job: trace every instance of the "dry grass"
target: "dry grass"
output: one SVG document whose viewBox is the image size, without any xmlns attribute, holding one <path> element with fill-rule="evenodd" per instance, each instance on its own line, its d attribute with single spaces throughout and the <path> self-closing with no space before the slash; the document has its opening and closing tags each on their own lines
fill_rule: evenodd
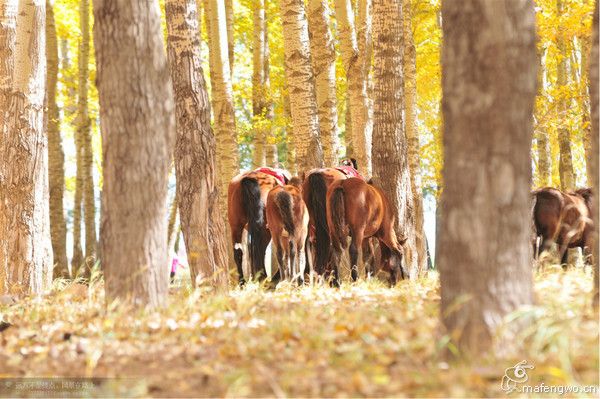
<svg viewBox="0 0 600 399">
<path fill-rule="evenodd" d="M 510 317 L 532 317 L 534 321 L 520 339 L 523 347 L 521 357 L 506 359 L 482 359 L 474 366 L 449 364 L 443 359 L 448 339 L 439 330 L 439 294 L 436 274 L 416 282 L 404 282 L 392 290 L 375 281 L 347 284 L 338 290 L 322 287 L 298 289 L 281 285 L 275 292 L 266 292 L 253 285 L 223 296 L 179 287 L 171 293 L 170 306 L 157 312 L 131 311 L 117 305 L 104 309 L 101 285 L 94 285 L 88 290 L 79 284 L 58 286 L 53 294 L 39 299 L 29 299 L 10 306 L 0 304 L 0 318 L 13 325 L 0 334 L 0 377 L 57 376 L 126 377 L 130 379 L 105 384 L 104 389 L 114 395 L 153 396 L 369 396 L 504 396 L 499 385 L 505 369 L 524 359 L 536 367 L 530 373 L 532 383 L 598 385 L 598 323 L 590 304 L 592 284 L 591 272 L 576 268 L 565 273 L 556 268 L 550 268 L 535 277 L 538 305 Z"/>
</svg>

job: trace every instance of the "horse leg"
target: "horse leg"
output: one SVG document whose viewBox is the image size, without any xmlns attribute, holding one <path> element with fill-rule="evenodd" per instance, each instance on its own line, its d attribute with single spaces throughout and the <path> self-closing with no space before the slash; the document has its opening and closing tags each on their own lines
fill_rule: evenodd
<svg viewBox="0 0 600 399">
<path fill-rule="evenodd" d="M 288 266 L 289 274 L 290 281 L 293 281 L 296 276 L 296 269 L 295 271 L 296 259 L 295 242 L 292 236 L 289 241 L 288 247 L 289 257 L 289 262 Z"/>
<path fill-rule="evenodd" d="M 278 265 L 278 270 L 281 274 L 281 278 L 285 280 L 286 277 L 285 272 L 284 258 L 283 249 L 281 244 L 278 240 L 274 240 L 274 244 L 276 252 L 276 256 Z"/>
<path fill-rule="evenodd" d="M 350 260 L 351 266 L 351 277 L 354 282 L 358 280 L 359 260 L 359 253 L 362 248 L 362 246 L 364 239 L 364 234 L 361 229 L 357 229 L 354 231 L 352 231 L 352 238 L 351 243 L 349 249 Z"/>
<path fill-rule="evenodd" d="M 266 251 L 271 239 L 270 231 L 265 228 L 260 236 L 260 241 L 259 252 L 260 258 L 259 263 L 257 266 L 257 272 L 256 278 L 261 281 L 267 278 L 265 263 L 265 259 Z"/>
<path fill-rule="evenodd" d="M 341 250 L 335 249 L 335 248 L 330 251 L 330 255 L 331 261 L 329 264 L 328 271 L 324 275 L 325 279 L 329 281 L 331 286 L 336 288 L 340 288 L 339 271 L 339 265 L 341 254 Z"/>
<path fill-rule="evenodd" d="M 234 258 L 238 274 L 239 281 L 239 285 L 243 286 L 245 283 L 242 264 L 243 257 L 242 240 L 243 226 L 238 228 L 231 228 L 232 241 L 233 247 Z"/>
<path fill-rule="evenodd" d="M 363 263 L 365 266 L 365 273 L 367 278 L 373 275 L 373 271 L 374 251 L 373 243 L 372 239 L 367 239 L 363 241 L 362 249 L 363 253 Z"/>
</svg>

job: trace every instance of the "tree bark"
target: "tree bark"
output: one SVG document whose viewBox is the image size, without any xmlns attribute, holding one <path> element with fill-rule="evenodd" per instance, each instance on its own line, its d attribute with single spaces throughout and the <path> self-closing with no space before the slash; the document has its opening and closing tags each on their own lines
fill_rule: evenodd
<svg viewBox="0 0 600 399">
<path fill-rule="evenodd" d="M 403 128 L 403 80 L 402 69 L 403 61 L 402 14 L 402 0 L 373 0 L 373 67 L 374 101 L 373 114 L 374 118 L 373 141 L 373 179 L 376 185 L 385 191 L 396 217 L 395 230 L 399 240 L 408 239 L 404 245 L 405 250 L 404 263 L 411 277 L 415 277 L 417 270 L 417 256 L 415 239 L 414 208 L 407 154 L 407 143 Z"/>
<path fill-rule="evenodd" d="M 310 53 L 308 27 L 303 0 L 280 0 L 281 16 L 283 27 L 285 65 L 294 135 L 293 133 L 296 165 L 299 173 L 314 168 L 323 166 L 323 153 L 319 135 L 319 125 L 315 92 L 315 82 Z"/>
<path fill-rule="evenodd" d="M 286 126 L 285 129 L 286 133 L 287 159 L 287 168 L 293 176 L 297 174 L 296 155 L 294 144 L 294 137 L 292 120 L 291 113 L 291 108 L 289 95 L 289 91 L 286 83 L 284 81 L 284 94 L 282 95 L 283 99 L 283 109 L 286 122 Z"/>
<path fill-rule="evenodd" d="M 227 30 L 227 41 L 228 57 L 229 63 L 230 79 L 233 75 L 234 59 L 234 21 L 233 0 L 225 0 L 225 10 Z"/>
<path fill-rule="evenodd" d="M 444 2 L 442 6 L 444 45 L 442 50 L 444 139 L 444 190 L 442 194 L 443 210 L 439 257 L 441 292 L 441 311 L 445 327 L 462 354 L 467 356 L 496 351 L 511 352 L 515 345 L 515 334 L 520 324 L 514 322 L 496 339 L 497 330 L 506 315 L 533 302 L 530 234 L 530 206 L 532 117 L 536 87 L 535 15 L 533 0 L 509 0 L 502 2 L 483 0 L 467 0 L 460 2 Z"/>
<path fill-rule="evenodd" d="M 408 162 L 410 173 L 411 190 L 413 195 L 415 236 L 417 271 L 419 276 L 427 270 L 427 252 L 425 235 L 423 226 L 424 222 L 423 197 L 422 192 L 419 149 L 420 147 L 416 119 L 416 49 L 414 44 L 412 24 L 412 9 L 411 0 L 402 0 L 403 13 L 404 57 L 403 62 L 404 84 L 404 100 L 405 130 L 407 145 Z"/>
<path fill-rule="evenodd" d="M 45 0 L 23 1 L 9 0 L 0 5 L 0 294 L 10 293 L 15 294 L 40 293 L 49 286 L 52 278 L 53 255 L 51 243 L 49 207 L 47 141 L 43 124 L 43 114 L 46 72 L 45 43 Z"/>
<path fill-rule="evenodd" d="M 568 106 L 564 91 L 568 83 L 567 78 L 566 62 L 568 57 L 563 33 L 559 32 L 556 39 L 559 52 L 557 59 L 557 85 L 560 92 L 557 105 L 558 115 L 557 117 L 559 122 L 558 127 L 559 157 L 559 169 L 560 181 L 562 190 L 573 190 L 575 187 L 575 176 L 573 166 L 571 146 L 571 135 L 569 129 L 565 124 L 567 117 Z M 563 14 L 563 0 L 556 1 L 558 15 Z"/>
<path fill-rule="evenodd" d="M 365 62 L 359 51 L 358 43 L 354 20 L 354 13 L 351 0 L 335 0 L 336 17 L 338 24 L 338 32 L 343 63 L 346 73 L 348 88 L 348 96 L 352 121 L 352 155 L 357 159 L 359 169 L 367 176 L 371 176 L 371 142 L 370 132 L 367 131 L 369 114 L 368 108 L 367 81 L 365 70 Z"/>
<path fill-rule="evenodd" d="M 214 285 L 226 287 L 227 279 L 227 256 L 225 226 L 219 209 L 216 164 L 216 143 L 210 124 L 210 106 L 203 74 L 195 0 L 166 0 L 166 12 L 168 35 L 168 56 L 175 94 L 177 135 L 175 151 L 175 162 L 177 181 L 177 199 L 180 215 L 180 223 L 186 247 L 192 282 L 209 281 Z"/>
<path fill-rule="evenodd" d="M 548 132 L 545 125 L 541 120 L 540 110 L 538 104 L 542 103 L 544 95 L 544 76 L 545 66 L 543 61 L 544 57 L 545 49 L 541 49 L 538 53 L 537 89 L 536 105 L 534 108 L 534 114 L 537 121 L 535 125 L 536 128 L 535 135 L 537 143 L 537 149 L 538 161 L 537 165 L 538 179 L 537 183 L 538 187 L 551 186 L 551 169 L 550 142 Z"/>
<path fill-rule="evenodd" d="M 312 57 L 312 65 L 315 76 L 316 96 L 321 140 L 323 149 L 324 161 L 326 165 L 337 165 L 339 144 L 338 135 L 338 125 L 335 66 L 335 51 L 333 39 L 329 26 L 330 10 L 327 0 L 308 0 L 308 16 L 310 43 L 310 49 Z"/>
<path fill-rule="evenodd" d="M 589 60 L 589 84 L 590 98 L 591 120 L 591 146 L 592 150 L 591 165 L 592 186 L 596 200 L 596 205 L 593 210 L 593 216 L 595 225 L 595 240 L 593 245 L 594 279 L 594 288 L 593 301 L 596 308 L 599 303 L 599 287 L 600 263 L 599 244 L 600 236 L 599 232 L 600 220 L 598 201 L 599 190 L 600 186 L 599 171 L 599 88 L 599 20 L 598 0 L 596 0 L 593 22 L 592 39 L 592 49 Z"/>
<path fill-rule="evenodd" d="M 265 147 L 267 143 L 267 139 L 270 135 L 272 114 L 272 107 L 269 98 L 269 77 L 267 28 L 265 12 L 265 0 L 255 0 L 253 4 L 254 9 L 253 14 L 253 67 L 252 90 L 253 124 L 253 128 L 255 135 L 254 144 L 253 165 L 257 167 L 265 165 Z"/>
<path fill-rule="evenodd" d="M 227 189 L 230 179 L 239 172 L 237 140 L 229 57 L 225 6 L 222 0 L 205 0 L 205 6 L 206 20 L 209 32 L 209 55 L 211 87 L 212 91 L 212 103 L 214 111 L 214 128 L 217 141 L 217 178 L 219 183 L 220 207 L 222 213 L 226 215 L 227 199 Z"/>
<path fill-rule="evenodd" d="M 178 212 L 178 203 L 177 196 L 176 194 L 169 208 L 169 214 L 167 232 L 167 248 L 170 252 L 174 240 L 175 226 L 177 218 Z"/>
<path fill-rule="evenodd" d="M 173 95 L 161 30 L 159 3 L 139 0 L 124 3 L 117 0 L 94 0 L 94 40 L 97 64 L 97 78 L 103 139 L 103 173 L 101 248 L 107 303 L 117 299 L 138 305 L 159 306 L 166 302 L 168 290 L 167 222 L 166 217 L 167 182 L 174 135 Z"/>
<path fill-rule="evenodd" d="M 73 274 L 88 279 L 92 268 L 95 260 L 97 240 L 96 233 L 94 184 L 93 179 L 93 156 L 91 138 L 91 122 L 88 113 L 88 94 L 90 39 L 89 12 L 89 0 L 80 0 L 79 8 L 81 39 L 79 46 L 78 93 L 77 118 L 77 134 L 80 140 L 81 162 L 82 171 L 81 175 L 83 192 L 83 204 L 85 227 L 85 260 Z"/>
<path fill-rule="evenodd" d="M 46 129 L 48 140 L 48 161 L 50 221 L 51 238 L 55 264 L 53 272 L 53 278 L 69 278 L 68 262 L 66 252 L 66 224 L 63 205 L 65 182 L 64 155 L 60 130 L 60 119 L 58 106 L 56 102 L 56 96 L 58 72 L 58 47 L 52 0 L 46 0 L 46 53 L 47 67 L 46 90 Z"/>
<path fill-rule="evenodd" d="M 580 45 L 579 49 L 581 56 L 578 81 L 580 89 L 578 100 L 582 114 L 583 143 L 586 166 L 586 178 L 588 186 L 594 186 L 592 166 L 593 161 L 591 129 L 591 119 L 590 100 L 588 72 L 589 68 L 589 57 L 591 48 L 591 37 L 586 36 L 584 37 L 579 37 L 579 41 Z M 576 50 L 575 42 L 573 45 L 572 55 L 575 56 Z M 573 75 L 577 75 L 575 67 L 573 69 Z"/>
</svg>

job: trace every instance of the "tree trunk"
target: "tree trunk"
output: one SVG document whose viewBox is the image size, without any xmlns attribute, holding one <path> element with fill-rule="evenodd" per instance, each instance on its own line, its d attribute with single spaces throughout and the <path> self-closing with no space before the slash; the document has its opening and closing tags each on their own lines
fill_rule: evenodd
<svg viewBox="0 0 600 399">
<path fill-rule="evenodd" d="M 278 152 L 277 145 L 275 144 L 270 144 L 266 146 L 266 152 L 265 150 L 266 158 L 266 165 L 270 167 L 279 167 L 278 156 Z"/>
<path fill-rule="evenodd" d="M 346 73 L 348 88 L 348 96 L 352 121 L 352 156 L 357 159 L 359 169 L 367 176 L 371 175 L 371 139 L 370 134 L 367 130 L 369 113 L 368 111 L 367 80 L 364 57 L 360 55 L 354 21 L 354 14 L 351 0 L 335 0 L 336 17 L 338 24 L 338 32 L 343 63 Z"/>
<path fill-rule="evenodd" d="M 49 188 L 50 226 L 53 252 L 55 264 L 53 274 L 53 278 L 69 278 L 68 262 L 66 252 L 66 225 L 63 201 L 65 184 L 64 155 L 60 130 L 59 110 L 56 101 L 56 95 L 58 72 L 58 48 L 56 31 L 53 8 L 53 2 L 46 0 L 46 51 L 47 67 L 46 90 L 46 105 L 47 109 L 46 120 L 46 128 L 48 140 Z"/>
<path fill-rule="evenodd" d="M 124 3 L 116 0 L 94 0 L 94 40 L 97 64 L 97 78 L 103 139 L 103 174 L 101 248 L 107 304 L 118 298 L 136 305 L 159 306 L 166 302 L 168 290 L 167 220 L 167 182 L 174 135 L 173 94 L 163 42 L 158 4 L 139 0 Z"/>
<path fill-rule="evenodd" d="M 22 1 L 10 0 L 0 6 L 0 294 L 9 293 L 17 294 L 40 293 L 49 286 L 52 278 L 53 259 L 50 230 L 48 176 L 47 141 L 43 124 L 43 113 L 46 73 L 45 44 L 45 1 Z"/>
<path fill-rule="evenodd" d="M 403 62 L 404 84 L 404 114 L 406 119 L 405 130 L 407 145 L 408 162 L 410 173 L 411 190 L 413 195 L 415 236 L 417 270 L 419 275 L 427 271 L 427 249 L 423 224 L 424 224 L 423 196 L 422 192 L 419 149 L 420 147 L 416 121 L 416 49 L 414 43 L 412 25 L 412 9 L 411 0 L 402 0 L 403 13 L 404 57 Z"/>
<path fill-rule="evenodd" d="M 592 184 L 596 201 L 596 205 L 593 210 L 593 215 L 595 226 L 595 240 L 593 246 L 594 275 L 594 289 L 593 302 L 597 308 L 599 301 L 599 282 L 600 268 L 599 247 L 600 233 L 599 235 L 600 219 L 598 201 L 598 197 L 600 185 L 599 172 L 599 106 L 599 31 L 598 0 L 596 0 L 593 22 L 592 41 L 592 49 L 589 60 L 589 73 L 588 77 L 590 96 L 591 122 L 591 146 L 592 150 L 591 167 Z"/>
<path fill-rule="evenodd" d="M 303 0 L 280 0 L 282 22 L 283 26 L 285 66 L 294 134 L 293 133 L 296 164 L 300 173 L 316 167 L 323 167 L 323 154 L 319 134 L 319 125 L 315 92 L 315 82 L 310 55 L 308 27 Z"/>
<path fill-rule="evenodd" d="M 253 165 L 257 167 L 265 165 L 265 147 L 267 138 L 270 134 L 270 120 L 272 116 L 270 101 L 268 100 L 269 92 L 268 56 L 265 51 L 268 51 L 268 43 L 266 33 L 265 0 L 255 0 L 253 4 L 254 9 L 253 14 L 253 67 L 252 90 L 253 124 L 253 130 L 255 134 L 254 144 Z"/>
<path fill-rule="evenodd" d="M 559 122 L 558 127 L 559 155 L 559 169 L 560 181 L 562 190 L 573 190 L 575 187 L 575 176 L 573 167 L 571 147 L 571 140 L 569 128 L 564 124 L 567 118 L 568 106 L 567 100 L 565 96 L 565 92 L 567 84 L 567 77 L 566 62 L 568 57 L 563 33 L 559 32 L 557 36 L 557 46 L 559 51 L 557 59 L 557 87 L 560 91 L 557 107 L 558 113 L 557 117 Z M 563 13 L 563 0 L 556 0 L 558 16 Z"/>
<path fill-rule="evenodd" d="M 316 96 L 321 140 L 323 148 L 324 161 L 326 165 L 337 165 L 339 144 L 338 139 L 338 126 L 335 63 L 335 50 L 332 35 L 329 26 L 330 10 L 327 0 L 308 0 L 308 15 L 310 43 L 310 49 L 312 57 L 312 65 L 315 76 Z"/>
<path fill-rule="evenodd" d="M 177 135 L 175 151 L 175 162 L 177 181 L 177 199 L 180 215 L 180 223 L 186 247 L 192 282 L 211 281 L 215 285 L 226 287 L 227 277 L 227 256 L 225 226 L 219 209 L 216 164 L 216 143 L 210 124 L 210 106 L 201 64 L 199 34 L 195 0 L 166 0 L 166 12 L 168 35 L 168 56 L 175 94 Z"/>
<path fill-rule="evenodd" d="M 287 160 L 287 168 L 293 176 L 297 174 L 296 155 L 294 144 L 294 138 L 292 121 L 291 112 L 291 108 L 289 95 L 289 91 L 286 83 L 284 81 L 283 108 L 286 124 L 285 130 L 286 132 Z"/>
<path fill-rule="evenodd" d="M 220 207 L 222 213 L 226 215 L 227 203 L 227 189 L 230 179 L 239 172 L 237 140 L 233 99 L 233 94 L 230 69 L 226 23 L 226 15 L 224 2 L 220 0 L 205 0 L 206 21 L 209 33 L 209 54 L 211 87 L 212 91 L 212 103 L 214 111 L 214 128 L 217 141 L 217 174 L 219 193 L 221 198 Z"/>
<path fill-rule="evenodd" d="M 96 252 L 95 200 L 92 167 L 93 169 L 93 157 L 91 139 L 91 123 L 88 113 L 88 94 L 90 41 L 89 12 L 89 0 L 80 0 L 79 8 L 80 20 L 81 41 L 79 47 L 78 91 L 77 122 L 77 134 L 80 140 L 81 162 L 82 171 L 81 175 L 83 192 L 83 203 L 85 226 L 85 258 L 79 269 L 73 274 L 86 278 L 90 278 L 90 270 L 94 263 Z"/>
<path fill-rule="evenodd" d="M 403 57 L 402 18 L 402 0 L 373 0 L 373 46 L 374 58 L 373 67 L 374 101 L 373 114 L 374 118 L 373 141 L 373 179 L 376 185 L 384 190 L 396 215 L 395 228 L 399 240 L 406 239 L 404 263 L 411 277 L 416 277 L 417 267 L 417 256 L 415 238 L 414 209 L 407 155 L 407 143 L 403 128 L 403 88 L 402 61 Z"/>
<path fill-rule="evenodd" d="M 176 194 L 169 208 L 169 215 L 167 231 L 167 248 L 170 252 L 174 239 L 175 227 L 178 211 L 178 203 L 177 196 Z"/>
<path fill-rule="evenodd" d="M 593 158 L 592 149 L 590 103 L 589 82 L 588 75 L 591 38 L 588 36 L 583 37 L 579 37 L 581 59 L 579 73 L 579 85 L 580 89 L 579 96 L 579 102 L 582 115 L 583 143 L 586 166 L 586 177 L 588 186 L 593 186 L 593 173 L 592 168 Z M 573 48 L 572 55 L 575 56 L 576 48 L 573 42 Z M 576 69 L 573 67 L 573 75 L 576 75 Z"/>
<path fill-rule="evenodd" d="M 534 107 L 535 117 L 537 121 L 535 134 L 537 143 L 538 164 L 537 162 L 538 179 L 537 186 L 542 187 L 551 185 L 551 167 L 550 146 L 550 142 L 547 129 L 546 124 L 541 121 L 540 109 L 537 105 L 542 103 L 544 95 L 544 76 L 545 66 L 543 61 L 544 57 L 545 49 L 539 50 L 538 59 L 537 84 L 537 91 L 536 106 Z"/>
<path fill-rule="evenodd" d="M 230 76 L 231 78 L 233 74 L 234 58 L 234 21 L 233 0 L 225 0 L 225 10 L 227 29 L 227 43 L 229 66 Z"/>
<path fill-rule="evenodd" d="M 444 45 L 442 53 L 444 138 L 444 190 L 442 194 L 443 210 L 439 257 L 441 292 L 441 311 L 445 328 L 465 356 L 502 351 L 511 353 L 516 343 L 514 334 L 520 323 L 512 323 L 499 337 L 494 336 L 506 315 L 533 302 L 530 234 L 530 206 L 532 117 L 536 87 L 535 15 L 533 0 L 509 0 L 502 2 L 483 0 L 467 0 L 460 2 L 444 2 L 442 6 Z"/>
</svg>

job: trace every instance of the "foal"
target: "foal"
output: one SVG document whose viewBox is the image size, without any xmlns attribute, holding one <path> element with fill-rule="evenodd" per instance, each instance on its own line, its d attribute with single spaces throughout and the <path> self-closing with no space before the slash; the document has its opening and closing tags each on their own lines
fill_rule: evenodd
<svg viewBox="0 0 600 399">
<path fill-rule="evenodd" d="M 283 279 L 291 279 L 298 277 L 299 283 L 303 281 L 303 271 L 300 267 L 300 261 L 304 248 L 308 231 L 309 214 L 306 206 L 302 198 L 301 181 L 297 178 L 292 178 L 288 185 L 276 187 L 270 190 L 267 198 L 266 209 L 267 224 L 271 234 L 276 251 L 278 264 Z"/>
<path fill-rule="evenodd" d="M 380 189 L 357 178 L 350 178 L 333 182 L 327 192 L 327 221 L 330 236 L 335 252 L 335 262 L 338 263 L 342 251 L 347 245 L 347 238 L 349 234 L 352 239 L 350 247 L 351 271 L 351 276 L 354 282 L 358 277 L 358 256 L 365 240 L 371 237 L 377 238 L 380 244 L 382 269 L 390 274 L 390 285 L 395 285 L 399 271 L 401 279 L 409 277 L 402 264 L 403 250 L 401 246 L 403 242 L 398 241 L 394 229 L 395 217 L 389 202 L 384 193 Z"/>
</svg>

